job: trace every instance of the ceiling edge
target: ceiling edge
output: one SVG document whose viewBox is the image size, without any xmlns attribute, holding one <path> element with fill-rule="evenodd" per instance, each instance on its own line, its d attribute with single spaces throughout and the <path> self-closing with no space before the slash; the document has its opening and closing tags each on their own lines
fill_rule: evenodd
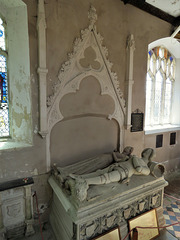
<svg viewBox="0 0 180 240">
<path fill-rule="evenodd" d="M 155 7 L 146 2 L 144 1 L 146 0 L 120 0 L 126 4 L 130 4 L 138 8 L 151 14 L 152 15 L 157 17 L 173 25 L 174 26 L 178 26 L 180 22 L 180 17 L 175 17 Z"/>
</svg>

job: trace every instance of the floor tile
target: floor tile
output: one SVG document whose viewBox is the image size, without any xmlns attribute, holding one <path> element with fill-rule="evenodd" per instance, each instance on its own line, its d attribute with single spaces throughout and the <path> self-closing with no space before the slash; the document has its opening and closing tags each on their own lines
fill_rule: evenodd
<svg viewBox="0 0 180 240">
<path fill-rule="evenodd" d="M 180 207 L 179 202 L 177 205 L 177 202 L 173 202 L 175 203 L 172 203 L 168 206 L 164 208 L 163 214 L 166 222 L 166 225 L 170 225 L 176 223 L 177 223 L 177 224 L 166 228 L 168 232 L 178 239 L 179 238 L 180 240 L 180 223 L 177 222 L 180 220 L 179 214 L 180 216 Z"/>
</svg>

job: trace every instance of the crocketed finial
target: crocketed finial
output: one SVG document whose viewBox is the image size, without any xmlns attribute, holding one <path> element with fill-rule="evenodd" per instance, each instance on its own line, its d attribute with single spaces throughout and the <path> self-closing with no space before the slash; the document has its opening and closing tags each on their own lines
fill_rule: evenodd
<svg viewBox="0 0 180 240">
<path fill-rule="evenodd" d="M 96 10 L 91 4 L 90 9 L 88 13 L 88 18 L 90 22 L 90 25 L 94 25 L 97 20 L 97 17 Z"/>
</svg>

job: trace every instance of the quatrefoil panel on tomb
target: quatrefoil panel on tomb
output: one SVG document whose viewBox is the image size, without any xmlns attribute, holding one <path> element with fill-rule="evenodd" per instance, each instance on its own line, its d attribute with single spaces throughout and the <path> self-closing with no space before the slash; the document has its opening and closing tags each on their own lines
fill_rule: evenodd
<svg viewBox="0 0 180 240">
<path fill-rule="evenodd" d="M 89 47 L 85 49 L 84 54 L 84 58 L 82 58 L 79 60 L 79 64 L 84 68 L 88 69 L 99 70 L 101 66 L 99 62 L 98 60 L 97 62 L 96 53 L 92 47 Z"/>
</svg>

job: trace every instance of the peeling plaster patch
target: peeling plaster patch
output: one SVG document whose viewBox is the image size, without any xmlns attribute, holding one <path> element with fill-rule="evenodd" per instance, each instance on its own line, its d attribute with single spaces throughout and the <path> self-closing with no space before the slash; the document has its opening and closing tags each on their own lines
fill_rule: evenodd
<svg viewBox="0 0 180 240">
<path fill-rule="evenodd" d="M 21 110 L 21 113 L 17 112 L 13 109 L 12 114 L 14 122 L 13 126 L 12 127 L 13 135 L 16 136 L 20 136 L 19 140 L 21 141 L 25 140 L 25 142 L 31 142 L 30 138 L 31 134 L 31 130 L 29 127 L 27 130 L 27 123 L 28 123 L 30 118 L 30 114 L 27 113 L 27 107 L 24 107 L 23 112 Z"/>
<path fill-rule="evenodd" d="M 21 113 L 23 109 L 23 107 L 22 103 L 19 102 L 17 98 L 15 99 L 16 103 L 16 112 Z"/>
<path fill-rule="evenodd" d="M 2 179 L 7 177 L 8 176 L 7 173 L 6 169 L 2 170 L 0 168 L 0 178 L 2 178 Z"/>
<path fill-rule="evenodd" d="M 14 111 L 13 112 L 14 119 L 16 123 L 16 125 L 19 129 L 20 128 L 22 123 L 23 118 L 23 114 L 21 112 L 21 114 Z"/>
<path fill-rule="evenodd" d="M 36 175 L 37 177 L 38 173 L 38 169 L 36 168 L 32 171 L 34 172 L 31 172 L 32 175 Z"/>
<path fill-rule="evenodd" d="M 28 174 L 30 172 L 27 170 L 23 171 L 23 170 L 18 171 L 21 173 L 25 173 Z"/>
<path fill-rule="evenodd" d="M 22 111 L 25 106 L 27 108 L 27 112 L 30 113 L 30 96 L 26 93 L 29 91 L 27 86 L 26 84 L 22 84 L 16 83 L 16 88 L 13 90 L 16 91 L 16 98 L 14 99 L 15 109 L 18 105 L 19 109 L 19 111 Z M 22 90 L 23 88 L 23 92 Z M 11 97 L 12 99 L 12 96 Z"/>
<path fill-rule="evenodd" d="M 35 79 L 33 74 L 31 74 L 31 78 L 30 76 L 31 82 L 35 83 Z"/>
<path fill-rule="evenodd" d="M 20 66 L 19 71 L 21 75 L 22 76 L 26 76 L 26 74 L 23 66 Z"/>
<path fill-rule="evenodd" d="M 38 132 L 38 126 L 36 125 L 34 129 L 34 133 L 37 134 Z"/>
<path fill-rule="evenodd" d="M 17 82 L 16 84 L 16 88 L 17 88 L 19 92 L 21 92 L 22 88 L 23 90 L 22 83 Z"/>
<path fill-rule="evenodd" d="M 47 203 L 40 203 L 42 204 L 38 204 L 38 207 L 40 214 L 44 213 L 45 211 L 48 207 Z"/>
</svg>

